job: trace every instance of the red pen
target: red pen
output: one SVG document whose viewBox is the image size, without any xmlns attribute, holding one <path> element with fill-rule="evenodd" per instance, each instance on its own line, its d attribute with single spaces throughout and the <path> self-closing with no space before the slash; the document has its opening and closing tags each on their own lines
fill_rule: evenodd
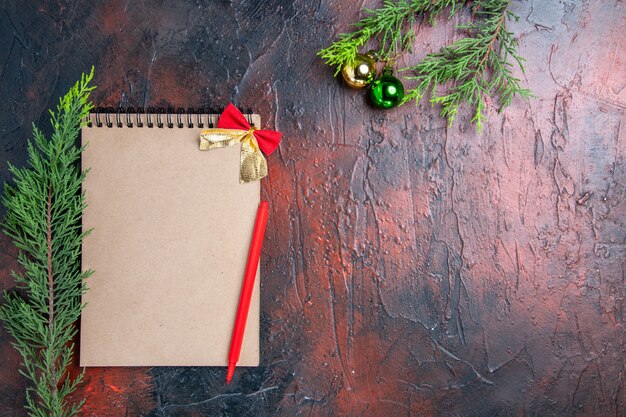
<svg viewBox="0 0 626 417">
<path fill-rule="evenodd" d="M 268 216 L 269 208 L 268 202 L 262 201 L 259 205 L 257 213 L 245 271 L 243 283 L 239 301 L 235 324 L 232 335 L 228 359 L 228 367 L 226 379 L 227 384 L 230 384 L 237 363 L 239 359 L 246 323 L 258 265 Z"/>
</svg>

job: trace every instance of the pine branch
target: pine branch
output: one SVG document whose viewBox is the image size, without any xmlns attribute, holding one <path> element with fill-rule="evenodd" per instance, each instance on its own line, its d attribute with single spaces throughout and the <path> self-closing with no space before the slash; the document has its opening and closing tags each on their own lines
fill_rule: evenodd
<svg viewBox="0 0 626 417">
<path fill-rule="evenodd" d="M 376 10 L 364 9 L 368 15 L 353 26 L 357 29 L 352 32 L 341 34 L 339 40 L 328 47 L 318 52 L 318 56 L 324 59 L 328 65 L 336 67 L 336 76 L 344 65 L 353 63 L 360 48 L 368 43 L 371 38 L 376 38 L 379 44 L 378 55 L 379 59 L 386 61 L 405 50 L 411 50 L 415 34 L 413 27 L 417 14 L 422 13 L 428 15 L 429 23 L 434 24 L 435 18 L 445 9 L 449 7 L 451 17 L 467 0 L 384 0 L 382 7 Z"/>
<path fill-rule="evenodd" d="M 378 60 L 393 61 L 399 53 L 411 50 L 415 34 L 412 27 L 418 14 L 423 14 L 431 22 L 448 7 L 452 16 L 465 4 L 472 3 L 472 19 L 470 24 L 458 26 L 469 35 L 438 52 L 429 54 L 418 65 L 400 70 L 408 73 L 405 79 L 415 81 L 417 85 L 407 91 L 401 104 L 411 101 L 419 102 L 422 97 L 429 94 L 431 103 L 441 105 L 441 115 L 448 118 L 450 124 L 454 121 L 460 105 L 465 102 L 473 108 L 474 114 L 472 120 L 480 132 L 484 118 L 485 96 L 495 96 L 501 109 L 509 105 L 515 95 L 524 98 L 533 97 L 531 91 L 521 87 L 519 78 L 514 77 L 512 59 L 523 72 L 523 58 L 517 54 L 517 43 L 512 33 L 506 29 L 506 21 L 519 18 L 507 10 L 510 0 L 384 0 L 382 8 L 374 10 L 365 9 L 369 15 L 355 24 L 356 31 L 341 34 L 338 41 L 317 53 L 327 64 L 336 67 L 335 76 L 339 73 L 344 65 L 353 63 L 359 50 L 373 39 L 379 41 Z M 447 86 L 446 94 L 437 93 Z"/>
<path fill-rule="evenodd" d="M 460 40 L 436 53 L 430 54 L 414 67 L 403 69 L 409 70 L 412 75 L 405 78 L 417 81 L 417 87 L 407 91 L 403 102 L 414 100 L 417 104 L 421 98 L 430 93 L 431 104 L 442 104 L 441 115 L 448 118 L 450 125 L 454 120 L 460 106 L 464 101 L 474 108 L 474 115 L 471 121 L 481 130 L 484 119 L 484 97 L 490 95 L 498 97 L 500 109 L 509 105 L 516 94 L 524 98 L 532 97 L 530 90 L 521 87 L 520 80 L 513 75 L 512 64 L 508 62 L 509 56 L 515 60 L 522 72 L 524 59 L 517 54 L 517 45 L 512 33 L 506 30 L 506 19 L 518 19 L 515 15 L 508 11 L 509 0 L 476 0 L 473 5 L 474 22 L 460 27 L 471 35 Z M 445 85 L 452 83 L 446 94 L 438 95 L 438 90 Z"/>
<path fill-rule="evenodd" d="M 72 363 L 73 347 L 71 342 L 77 331 L 75 325 L 82 308 L 80 297 L 85 290 L 84 280 L 93 272 L 80 272 L 80 248 L 85 234 L 81 229 L 80 219 L 86 202 L 80 188 L 85 175 L 78 165 L 82 148 L 75 145 L 83 122 L 93 107 L 88 100 L 90 93 L 95 87 L 89 85 L 95 73 L 93 69 L 81 78 L 60 101 L 55 112 L 50 111 L 53 134 L 49 140 L 33 125 L 33 141 L 28 142 L 29 168 L 10 167 L 15 183 L 5 183 L 2 201 L 7 211 L 3 224 L 5 234 L 11 237 L 19 250 L 18 261 L 25 273 L 12 273 L 18 288 L 25 291 L 24 297 L 15 292 L 5 292 L 5 302 L 0 308 L 0 317 L 9 333 L 14 337 L 14 345 L 23 357 L 23 368 L 19 371 L 33 383 L 26 392 L 26 408 L 32 417 L 68 417 L 77 415 L 83 402 L 71 406 L 66 398 L 82 379 L 82 374 L 72 380 L 67 374 L 67 368 Z"/>
</svg>

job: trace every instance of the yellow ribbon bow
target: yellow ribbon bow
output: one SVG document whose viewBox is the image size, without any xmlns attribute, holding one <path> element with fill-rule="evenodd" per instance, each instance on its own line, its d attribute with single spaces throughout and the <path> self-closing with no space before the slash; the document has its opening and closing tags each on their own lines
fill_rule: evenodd
<svg viewBox="0 0 626 417">
<path fill-rule="evenodd" d="M 245 183 L 259 180 L 267 175 L 268 172 L 266 160 L 260 149 L 257 141 L 253 133 L 256 128 L 252 127 L 248 130 L 230 129 L 218 128 L 203 130 L 200 136 L 200 150 L 207 150 L 232 146 L 241 142 L 240 165 L 240 183 Z"/>
</svg>

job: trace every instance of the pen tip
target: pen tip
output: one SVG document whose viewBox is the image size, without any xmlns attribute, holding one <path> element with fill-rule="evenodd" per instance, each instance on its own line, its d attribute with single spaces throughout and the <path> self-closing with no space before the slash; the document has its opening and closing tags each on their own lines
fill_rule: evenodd
<svg viewBox="0 0 626 417">
<path fill-rule="evenodd" d="M 234 363 L 230 364 L 230 362 L 228 368 L 227 372 L 226 379 L 227 384 L 230 384 L 231 381 L 235 370 L 235 365 Z"/>
</svg>

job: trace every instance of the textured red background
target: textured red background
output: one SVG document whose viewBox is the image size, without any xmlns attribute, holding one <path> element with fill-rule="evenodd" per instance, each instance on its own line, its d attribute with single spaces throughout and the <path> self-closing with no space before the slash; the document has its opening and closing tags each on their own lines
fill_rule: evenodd
<svg viewBox="0 0 626 417">
<path fill-rule="evenodd" d="M 284 131 L 284 141 L 269 161 L 270 175 L 261 185 L 272 206 L 262 265 L 262 364 L 258 369 L 238 370 L 233 384 L 225 387 L 223 368 L 90 369 L 78 395 L 87 397 L 84 416 L 528 416 L 624 416 L 624 313 L 626 232 L 624 111 L 626 74 L 623 23 L 626 8 L 621 1 L 514 1 L 510 8 L 522 18 L 509 26 L 519 38 L 521 54 L 528 59 L 524 81 L 538 97 L 527 102 L 519 100 L 498 115 L 490 105 L 485 133 L 477 134 L 464 110 L 451 128 L 427 105 L 382 112 L 366 107 L 362 93 L 342 87 L 314 53 L 357 19 L 362 6 L 378 7 L 379 2 L 306 1 L 158 2 L 117 0 L 108 2 L 4 1 L 0 18 L 0 152 L 2 181 L 8 178 L 6 161 L 22 166 L 31 123 L 47 124 L 47 110 L 92 63 L 97 67 L 95 104 L 106 106 L 223 106 L 230 100 L 261 113 L 265 126 Z M 23 416 L 25 382 L 18 374 L 19 360 L 5 331 L 0 327 L 0 416 Z M 451 22 L 420 26 L 414 55 L 406 58 L 406 65 L 461 35 L 452 26 L 468 18 L 463 13 Z M 16 252 L 6 237 L 0 238 L 0 284 L 11 289 Z"/>
</svg>

